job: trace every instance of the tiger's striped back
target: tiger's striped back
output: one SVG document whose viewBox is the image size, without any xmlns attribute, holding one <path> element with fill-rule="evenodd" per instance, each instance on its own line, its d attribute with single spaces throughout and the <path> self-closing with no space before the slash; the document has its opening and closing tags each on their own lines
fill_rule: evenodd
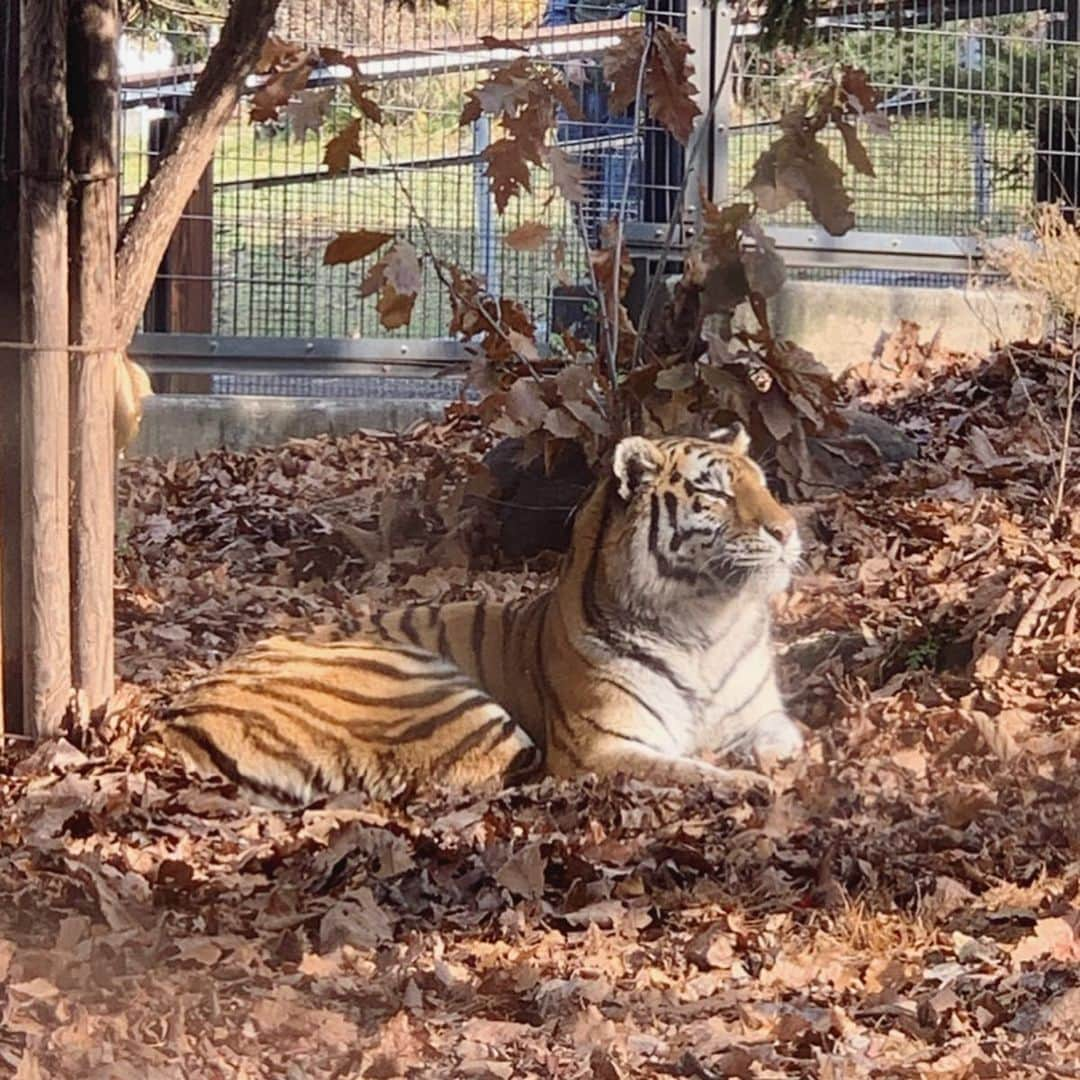
<svg viewBox="0 0 1080 1080">
<path fill-rule="evenodd" d="M 297 805 L 353 788 L 364 789 L 376 797 L 389 797 L 409 783 L 434 777 L 450 783 L 471 783 L 482 770 L 504 779 L 526 774 L 539 764 L 540 752 L 503 709 L 456 666 L 419 649 L 360 640 L 316 644 L 280 636 L 260 643 L 193 685 L 186 695 L 172 704 L 158 734 L 198 772 L 222 774 L 270 805 Z"/>
<path fill-rule="evenodd" d="M 172 709 L 168 739 L 195 767 L 224 773 L 265 798 L 301 802 L 356 786 L 384 795 L 411 778 L 471 785 L 520 777 L 541 763 L 554 775 L 627 772 L 661 783 L 708 781 L 741 785 L 762 780 L 761 775 L 714 768 L 695 756 L 704 750 L 748 749 L 762 756 L 787 756 L 800 750 L 803 737 L 784 709 L 774 675 L 768 601 L 786 582 L 800 549 L 792 516 L 769 494 L 761 472 L 747 456 L 746 434 L 736 427 L 710 440 L 629 438 L 618 445 L 611 469 L 576 516 L 571 550 L 554 589 L 508 605 L 477 602 L 414 606 L 373 617 L 362 638 L 330 645 L 275 639 L 240 656 L 192 688 Z"/>
</svg>

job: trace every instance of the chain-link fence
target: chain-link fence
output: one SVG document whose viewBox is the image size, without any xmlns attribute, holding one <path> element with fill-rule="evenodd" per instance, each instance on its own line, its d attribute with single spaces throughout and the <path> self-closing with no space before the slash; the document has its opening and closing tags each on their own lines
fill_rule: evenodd
<svg viewBox="0 0 1080 1080">
<path fill-rule="evenodd" d="M 297 109 L 286 109 L 279 120 L 251 124 L 246 102 L 229 123 L 159 277 L 159 296 L 148 312 L 145 329 L 262 337 L 437 337 L 445 334 L 450 316 L 447 292 L 429 261 L 410 326 L 390 333 L 380 327 L 373 300 L 360 298 L 359 286 L 375 257 L 350 266 L 323 266 L 323 250 L 336 231 L 367 229 L 407 236 L 420 251 L 484 276 L 491 291 L 521 300 L 543 327 L 564 303 L 571 311 L 587 281 L 585 242 L 595 244 L 600 224 L 617 214 L 666 221 L 681 180 L 682 148 L 645 120 L 636 139 L 632 117 L 611 115 L 600 59 L 621 28 L 651 17 L 686 27 L 683 15 L 669 11 L 586 6 L 563 0 L 496 0 L 412 11 L 378 0 L 355 3 L 294 5 L 282 13 L 280 32 L 298 45 L 336 48 L 355 57 L 363 79 L 372 82 L 386 122 L 365 127 L 363 158 L 342 175 L 331 176 L 322 162 L 326 140 L 348 123 L 347 94 L 333 88 L 341 72 L 317 68 Z M 531 188 L 498 215 L 481 155 L 494 136 L 486 120 L 464 128 L 459 122 L 466 95 L 498 64 L 521 54 L 517 46 L 563 70 L 584 118 L 561 117 L 555 137 L 586 168 L 586 198 L 578 221 L 565 201 L 553 197 L 549 176 L 535 168 Z M 122 143 L 124 195 L 133 198 L 192 84 L 206 40 L 172 35 L 178 54 L 197 58 L 192 68 L 125 79 Z M 515 251 L 504 243 L 507 233 L 532 220 L 542 220 L 552 232 L 541 251 Z M 319 131 L 308 126 L 315 103 L 327 110 Z M 642 172 L 647 150 L 650 174 Z"/>
</svg>

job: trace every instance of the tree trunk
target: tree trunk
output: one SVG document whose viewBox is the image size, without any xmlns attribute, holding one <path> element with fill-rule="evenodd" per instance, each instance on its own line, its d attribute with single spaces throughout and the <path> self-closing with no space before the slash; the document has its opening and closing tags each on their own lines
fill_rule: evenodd
<svg viewBox="0 0 1080 1080">
<path fill-rule="evenodd" d="M 20 91 L 21 147 L 21 205 L 20 226 L 24 337 L 35 346 L 24 351 L 22 377 L 22 460 L 24 724 L 31 735 L 45 735 L 57 730 L 67 705 L 71 685 L 68 531 L 68 405 L 69 401 L 66 178 L 68 139 L 65 82 L 66 0 L 21 0 Z"/>
<path fill-rule="evenodd" d="M 73 344 L 86 345 L 108 343 L 114 335 L 114 277 L 117 217 L 117 181 L 114 142 L 118 118 L 118 74 L 117 59 L 119 16 L 117 0 L 70 0 L 68 31 L 69 111 L 72 122 L 70 161 L 74 184 L 71 227 L 70 331 Z M 113 419 L 115 372 L 113 351 L 74 354 L 71 383 L 72 486 L 72 657 L 74 686 L 84 692 L 89 709 L 97 708 L 111 695 L 113 684 L 113 566 L 115 529 Z"/>
<path fill-rule="evenodd" d="M 20 354 L 14 350 L 0 350 L 0 625 L 0 668 L 3 694 L 0 709 L 4 730 L 22 731 L 22 599 L 20 435 Z M 19 171 L 21 166 L 19 144 L 19 4 L 9 2 L 0 25 L 0 63 L 3 67 L 0 92 L 8 106 L 0 111 L 0 144 L 4 152 L 0 164 L 0 235 L 10 239 L 0 253 L 0 335 L 4 340 L 21 341 L 22 337 L 19 244 Z"/>
<path fill-rule="evenodd" d="M 184 207 L 213 154 L 217 139 L 238 103 L 245 78 L 251 73 L 274 21 L 281 0 L 232 0 L 218 43 L 214 48 L 154 173 L 139 194 L 132 215 L 122 231 L 116 262 L 116 329 L 119 342 L 128 342 L 134 333 L 151 292 L 157 270 Z"/>
</svg>

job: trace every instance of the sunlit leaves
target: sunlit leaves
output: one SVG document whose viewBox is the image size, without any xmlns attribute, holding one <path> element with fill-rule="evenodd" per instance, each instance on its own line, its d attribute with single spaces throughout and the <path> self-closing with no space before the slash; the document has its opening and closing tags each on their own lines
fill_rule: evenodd
<svg viewBox="0 0 1080 1080">
<path fill-rule="evenodd" d="M 397 329 L 409 324 L 421 284 L 422 266 L 416 249 L 409 241 L 398 238 L 390 250 L 371 267 L 360 286 L 360 297 L 366 297 L 378 293 L 376 308 L 383 328 L 389 330 Z"/>
</svg>

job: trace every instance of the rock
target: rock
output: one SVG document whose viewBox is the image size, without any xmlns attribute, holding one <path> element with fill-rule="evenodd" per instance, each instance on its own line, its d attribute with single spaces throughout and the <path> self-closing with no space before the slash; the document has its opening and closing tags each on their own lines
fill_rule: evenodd
<svg viewBox="0 0 1080 1080">
<path fill-rule="evenodd" d="M 821 472 L 840 488 L 854 488 L 866 483 L 883 464 L 897 465 L 919 456 L 920 450 L 916 442 L 893 424 L 871 413 L 852 407 L 843 411 L 849 425 L 846 430 L 835 435 L 807 438 L 807 445 L 810 455 Z"/>
<path fill-rule="evenodd" d="M 526 467 L 520 463 L 523 439 L 509 437 L 496 445 L 483 459 L 494 478 L 499 549 L 510 559 L 532 557 L 544 551 L 565 552 L 569 546 L 572 510 L 580 503 L 594 481 L 594 474 L 579 446 L 569 442 L 549 473 L 545 473 L 542 460 L 535 459 Z M 839 487 L 855 487 L 864 483 L 884 464 L 896 465 L 919 455 L 918 444 L 898 428 L 875 415 L 852 407 L 845 412 L 850 427 L 836 436 L 807 439 L 808 451 L 825 474 Z"/>
<path fill-rule="evenodd" d="M 532 557 L 544 551 L 564 552 L 569 548 L 572 514 L 594 482 L 594 475 L 581 449 L 575 444 L 569 444 L 556 461 L 550 473 L 545 473 L 543 461 L 538 459 L 523 467 L 520 458 L 524 440 L 512 437 L 497 444 L 483 459 L 496 483 L 493 498 L 497 500 L 495 512 L 499 527 L 498 543 L 501 551 L 508 558 Z"/>
<path fill-rule="evenodd" d="M 781 645 L 778 650 L 785 662 L 805 672 L 810 672 L 830 658 L 840 656 L 846 664 L 854 655 L 867 644 L 863 636 L 859 631 L 838 631 L 823 629 L 799 639 Z"/>
<path fill-rule="evenodd" d="M 843 412 L 849 423 L 848 435 L 866 437 L 879 452 L 883 461 L 892 464 L 899 464 L 918 457 L 921 449 L 916 441 L 894 425 L 874 414 L 855 408 L 849 408 Z"/>
</svg>

